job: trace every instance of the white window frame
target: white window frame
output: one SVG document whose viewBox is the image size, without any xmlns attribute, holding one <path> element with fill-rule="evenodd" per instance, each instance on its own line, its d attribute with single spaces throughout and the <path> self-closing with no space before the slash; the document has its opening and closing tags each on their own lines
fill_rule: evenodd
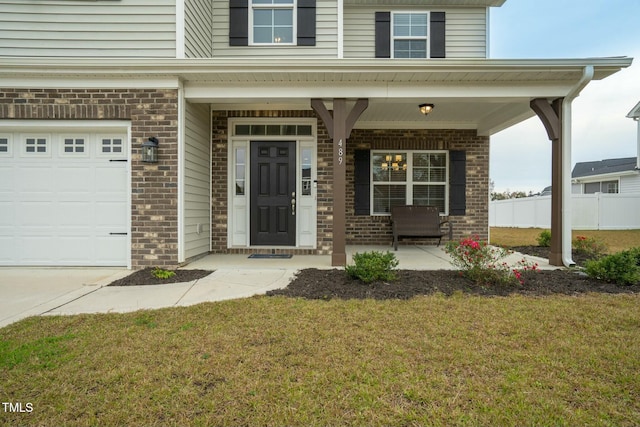
<svg viewBox="0 0 640 427">
<path fill-rule="evenodd" d="M 430 16 L 430 11 L 401 11 L 396 12 L 392 12 L 391 21 L 391 27 L 390 46 L 391 58 L 396 58 L 395 49 L 395 40 L 424 40 L 426 45 L 424 58 L 397 58 L 398 59 L 426 59 L 430 58 L 430 33 L 431 29 Z M 426 36 L 422 37 L 412 36 L 395 36 L 395 20 L 397 15 L 406 15 L 408 14 L 421 14 L 426 15 L 427 29 Z"/>
<path fill-rule="evenodd" d="M 61 157 L 89 157 L 92 143 L 88 135 L 80 134 L 59 134 L 59 151 L 58 155 Z M 78 147 L 75 143 L 77 139 L 84 139 L 84 152 L 79 152 L 75 151 L 75 147 Z M 66 146 L 65 141 L 67 139 L 73 139 L 74 143 L 72 146 L 74 149 L 72 152 L 66 152 L 65 149 Z"/>
<path fill-rule="evenodd" d="M 297 44 L 297 0 L 291 0 L 291 3 L 279 3 L 257 4 L 252 1 L 254 0 L 249 0 L 249 23 L 248 27 L 249 45 L 252 46 L 293 46 Z M 275 40 L 269 43 L 264 43 L 254 42 L 254 10 L 292 10 L 292 41 L 288 43 L 284 43 L 276 42 Z"/>
<path fill-rule="evenodd" d="M 52 157 L 51 149 L 52 139 L 51 134 L 20 134 L 21 148 L 21 157 L 44 158 L 48 158 Z M 27 149 L 28 148 L 27 141 L 29 139 L 45 139 L 46 142 L 44 146 L 46 150 L 43 152 L 37 151 L 38 144 L 33 147 L 36 147 L 36 152 L 28 152 Z"/>
<path fill-rule="evenodd" d="M 0 157 L 12 157 L 13 155 L 13 135 L 10 133 L 0 133 L 0 139 L 6 139 L 7 141 L 7 151 L 3 152 L 4 151 L 0 151 Z"/>
<path fill-rule="evenodd" d="M 380 150 L 371 150 L 370 161 L 370 216 L 390 216 L 390 213 L 375 212 L 374 195 L 374 185 L 405 185 L 405 196 L 406 204 L 410 205 L 413 204 L 413 193 L 414 185 L 429 185 L 440 186 L 444 185 L 444 212 L 439 213 L 442 216 L 449 216 L 449 178 L 450 168 L 449 151 L 445 150 L 414 150 L 392 149 L 384 149 Z M 413 182 L 413 167 L 414 154 L 445 154 L 445 181 L 435 183 Z M 378 182 L 374 181 L 374 155 L 399 154 L 407 154 L 407 158 L 406 181 L 400 181 Z"/>
<path fill-rule="evenodd" d="M 96 157 L 105 157 L 109 158 L 117 157 L 115 158 L 125 157 L 128 152 L 128 147 L 127 140 L 123 139 L 121 135 L 115 134 L 97 134 L 97 140 L 95 146 L 97 151 L 96 153 Z M 118 139 L 122 139 L 122 148 L 121 152 L 116 152 L 112 151 L 108 152 L 103 152 L 103 139 L 111 139 L 109 140 Z M 113 147 L 113 145 L 110 146 Z"/>
</svg>

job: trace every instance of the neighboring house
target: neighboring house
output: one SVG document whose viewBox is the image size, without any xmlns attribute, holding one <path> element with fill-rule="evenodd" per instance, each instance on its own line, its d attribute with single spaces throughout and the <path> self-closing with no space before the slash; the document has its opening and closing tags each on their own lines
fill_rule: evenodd
<svg viewBox="0 0 640 427">
<path fill-rule="evenodd" d="M 640 194 L 640 102 L 625 116 L 631 118 L 638 123 L 637 138 L 637 156 L 633 157 L 613 159 L 598 161 L 576 163 L 572 173 L 572 194 L 579 194 L 610 193 L 633 194 Z"/>
<path fill-rule="evenodd" d="M 628 157 L 630 158 L 607 159 L 607 160 L 587 162 L 580 162 L 575 164 L 572 174 L 572 194 L 615 193 L 631 193 L 640 194 L 640 172 L 638 169 L 638 161 L 637 157 Z"/>
<path fill-rule="evenodd" d="M 569 145 L 563 118 L 570 118 L 572 99 L 593 79 L 603 79 L 631 64 L 630 58 L 550 59 L 489 59 L 489 9 L 501 6 L 505 0 L 114 0 L 0 1 L 0 265 L 68 265 L 175 266 L 207 253 L 290 252 L 296 254 L 332 254 L 332 265 L 345 264 L 345 244 L 391 244 L 390 207 L 402 204 L 434 204 L 453 225 L 456 237 L 471 234 L 488 236 L 489 136 L 537 114 L 554 140 L 554 157 Z M 158 138 L 158 163 L 142 162 L 142 144 Z M 556 185 L 569 180 L 565 166 L 555 166 Z M 433 103 L 433 111 L 425 117 L 417 106 Z"/>
</svg>

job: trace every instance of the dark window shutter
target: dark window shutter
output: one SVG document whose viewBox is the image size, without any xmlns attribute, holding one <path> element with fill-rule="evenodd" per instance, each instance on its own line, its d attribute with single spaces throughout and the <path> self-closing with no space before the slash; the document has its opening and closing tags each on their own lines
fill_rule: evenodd
<svg viewBox="0 0 640 427">
<path fill-rule="evenodd" d="M 466 214 L 466 151 L 449 151 L 450 169 L 449 211 L 449 215 L 455 216 L 464 215 Z"/>
<path fill-rule="evenodd" d="M 430 32 L 430 58 L 445 58 L 445 12 L 431 12 L 430 17 L 430 23 L 431 27 Z"/>
<path fill-rule="evenodd" d="M 297 9 L 297 46 L 316 46 L 316 0 L 298 0 Z"/>
<path fill-rule="evenodd" d="M 354 206 L 355 215 L 370 215 L 370 150 L 355 150 L 354 163 L 354 175 L 355 189 Z"/>
<path fill-rule="evenodd" d="M 230 0 L 229 5 L 229 46 L 248 46 L 248 0 Z"/>
<path fill-rule="evenodd" d="M 391 56 L 390 48 L 391 42 L 391 12 L 375 12 L 375 58 L 390 58 Z"/>
</svg>

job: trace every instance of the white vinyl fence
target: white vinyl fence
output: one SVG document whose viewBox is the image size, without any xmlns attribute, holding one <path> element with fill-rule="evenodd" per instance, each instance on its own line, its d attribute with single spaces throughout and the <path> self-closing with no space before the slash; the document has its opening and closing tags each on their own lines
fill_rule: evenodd
<svg viewBox="0 0 640 427">
<path fill-rule="evenodd" d="M 611 230 L 640 229 L 640 194 L 612 194 L 596 193 L 598 194 L 572 195 L 571 205 L 572 217 L 572 229 L 581 230 Z M 491 201 L 489 207 L 489 222 L 491 227 L 540 228 L 551 228 L 551 196 L 535 196 L 525 198 Z"/>
</svg>

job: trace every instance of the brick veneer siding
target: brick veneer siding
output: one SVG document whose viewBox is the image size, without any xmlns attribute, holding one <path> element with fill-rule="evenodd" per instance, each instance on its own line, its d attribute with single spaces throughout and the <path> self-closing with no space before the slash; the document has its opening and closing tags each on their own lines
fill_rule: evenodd
<svg viewBox="0 0 640 427">
<path fill-rule="evenodd" d="M 390 245 L 392 238 L 389 216 L 354 215 L 354 153 L 356 149 L 423 150 L 466 150 L 466 215 L 446 217 L 453 225 L 455 239 L 472 234 L 484 239 L 488 239 L 489 175 L 489 137 L 478 136 L 474 130 L 355 130 L 351 133 L 347 146 L 347 158 L 346 180 L 347 184 L 346 205 L 346 240 L 349 245 L 361 244 Z M 413 243 L 434 243 L 434 239 L 422 241 L 413 238 Z"/>
<path fill-rule="evenodd" d="M 272 248 L 264 249 L 228 248 L 227 209 L 228 167 L 228 119 L 233 118 L 318 118 L 313 111 L 212 111 L 212 251 L 218 253 L 247 253 L 272 252 Z M 274 251 L 301 254 L 330 254 L 332 247 L 332 224 L 331 173 L 330 166 L 332 157 L 331 142 L 323 125 L 318 120 L 317 171 L 317 249 L 279 250 Z"/>
<path fill-rule="evenodd" d="M 132 150 L 131 167 L 132 183 L 131 239 L 132 267 L 136 269 L 150 266 L 173 267 L 178 265 L 178 150 L 177 141 L 178 109 L 178 90 L 149 89 L 0 89 L 0 119 L 45 120 L 127 120 L 131 122 Z M 156 136 L 160 140 L 158 164 L 141 163 L 139 146 L 150 136 Z"/>
<path fill-rule="evenodd" d="M 475 131 L 463 130 L 359 130 L 355 129 L 347 142 L 346 195 L 346 222 L 347 244 L 373 244 L 390 245 L 392 235 L 388 216 L 354 216 L 354 149 L 388 149 L 465 150 L 467 159 L 466 188 L 466 216 L 449 216 L 454 228 L 454 238 L 475 233 L 485 240 L 488 236 L 489 153 L 489 138 L 477 136 Z M 317 222 L 317 250 L 282 250 L 287 252 L 318 254 L 330 254 L 332 250 L 332 176 L 331 172 L 332 156 L 331 140 L 321 120 L 312 111 L 213 111 L 212 116 L 213 153 L 212 164 L 212 243 L 213 251 L 219 253 L 254 253 L 262 250 L 241 248 L 227 249 L 228 123 L 228 118 L 251 117 L 260 118 L 313 117 L 318 120 L 317 133 L 317 175 L 318 179 L 317 194 L 318 211 Z M 270 248 L 263 251 L 272 252 Z"/>
</svg>

